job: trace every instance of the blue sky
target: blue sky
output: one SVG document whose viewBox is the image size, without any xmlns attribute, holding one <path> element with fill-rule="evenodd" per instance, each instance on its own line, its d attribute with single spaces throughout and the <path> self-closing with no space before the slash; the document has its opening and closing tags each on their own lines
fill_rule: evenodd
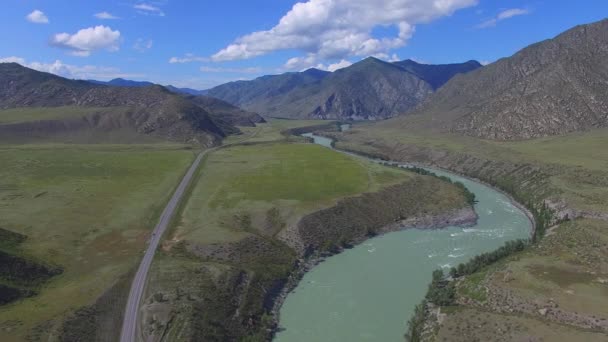
<svg viewBox="0 0 608 342">
<path fill-rule="evenodd" d="M 237 79 L 250 79 L 262 75 L 315 67 L 333 70 L 371 55 L 388 60 L 411 58 L 424 63 L 448 63 L 476 59 L 483 62 L 491 62 L 510 55 L 529 44 L 551 37 L 575 25 L 596 21 L 608 16 L 608 0 L 541 0 L 535 1 L 513 0 L 326 0 L 291 1 L 283 0 L 152 0 L 148 1 L 112 0 L 98 1 L 46 0 L 6 0 L 0 14 L 0 61 L 16 61 L 33 68 L 73 78 L 91 78 L 104 80 L 119 77 L 202 89 Z"/>
</svg>

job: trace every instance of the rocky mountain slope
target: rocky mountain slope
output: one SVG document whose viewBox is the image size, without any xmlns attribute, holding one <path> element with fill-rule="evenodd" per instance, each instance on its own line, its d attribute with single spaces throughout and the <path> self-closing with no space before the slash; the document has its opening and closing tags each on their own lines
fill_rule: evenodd
<svg viewBox="0 0 608 342">
<path fill-rule="evenodd" d="M 223 119 L 218 111 L 214 116 L 201 106 L 186 98 L 157 85 L 144 87 L 119 87 L 98 85 L 85 81 L 75 81 L 26 68 L 14 63 L 1 63 L 0 68 L 0 109 L 23 107 L 52 107 L 63 106 L 92 107 L 120 107 L 125 110 L 110 111 L 85 117 L 59 120 L 49 124 L 42 115 L 39 122 L 20 124 L 14 128 L 22 132 L 34 131 L 41 135 L 46 130 L 52 131 L 91 130 L 109 132 L 116 130 L 130 130 L 136 134 L 149 135 L 174 141 L 189 142 L 196 142 L 207 146 L 215 144 L 227 134 L 239 132 L 232 124 L 240 120 L 239 115 L 246 115 L 242 120 L 254 122 L 250 113 L 240 112 L 233 109 L 229 118 Z M 10 132 L 13 128 L 3 124 L 2 131 Z"/>
<path fill-rule="evenodd" d="M 485 67 L 466 74 L 456 76 L 434 94 L 416 111 L 418 115 L 412 120 L 404 120 L 403 125 L 423 125 L 462 134 L 490 139 L 504 140 L 523 139 L 554 135 L 608 126 L 608 28 L 608 19 L 591 24 L 577 26 L 551 39 L 537 43 L 523 49 L 511 57 L 502 59 Z"/>
<path fill-rule="evenodd" d="M 304 72 L 260 77 L 254 80 L 233 82 L 218 86 L 209 90 L 208 95 L 219 98 L 231 103 L 267 116 L 293 118 L 374 120 L 388 118 L 406 112 L 418 104 L 448 79 L 459 72 L 465 72 L 479 66 L 476 62 L 438 66 L 423 65 L 408 61 L 401 62 L 405 67 L 398 63 L 392 64 L 371 57 L 332 73 L 310 68 Z"/>
<path fill-rule="evenodd" d="M 436 90 L 442 86 L 454 76 L 460 73 L 466 73 L 482 67 L 482 66 L 478 61 L 472 60 L 463 63 L 443 64 L 433 65 L 435 64 L 424 64 L 416 62 L 410 59 L 402 61 L 394 62 L 392 63 L 416 75 L 427 82 Z"/>
</svg>

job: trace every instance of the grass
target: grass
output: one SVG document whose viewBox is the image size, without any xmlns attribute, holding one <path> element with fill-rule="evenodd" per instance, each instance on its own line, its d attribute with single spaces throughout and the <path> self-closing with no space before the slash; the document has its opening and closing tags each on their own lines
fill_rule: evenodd
<svg viewBox="0 0 608 342">
<path fill-rule="evenodd" d="M 102 108 L 70 106 L 63 106 L 61 107 L 33 107 L 17 108 L 0 110 L 0 124 L 8 124 L 46 120 L 56 120 L 81 117 L 98 112 L 106 112 L 110 111 L 121 110 L 121 107 L 108 107 Z"/>
<path fill-rule="evenodd" d="M 249 215 L 254 224 L 265 221 L 267 212 L 275 207 L 279 209 L 279 216 L 288 223 L 293 223 L 305 213 L 327 206 L 341 198 L 368 191 L 373 191 L 384 185 L 397 183 L 408 178 L 408 174 L 399 170 L 394 170 L 346 156 L 322 147 L 310 144 L 273 143 L 269 144 L 230 147 L 212 153 L 205 162 L 201 176 L 192 190 L 192 194 L 184 208 L 181 220 L 175 234 L 177 239 L 185 238 L 199 242 L 208 243 L 230 241 L 244 237 L 248 233 L 239 228 L 240 224 L 233 217 L 244 214 Z"/>
<path fill-rule="evenodd" d="M 15 324 L 10 330 L 1 330 L 4 341 L 23 340 L 27 333 L 43 322 L 59 321 L 72 310 L 91 304 L 121 276 L 131 270 L 136 264 L 144 247 L 148 232 L 152 229 L 159 212 L 188 166 L 194 158 L 194 153 L 179 145 L 75 145 L 46 144 L 42 145 L 0 145 L 0 215 L 0 227 L 29 237 L 19 247 L 22 253 L 64 267 L 64 273 L 54 278 L 41 289 L 38 296 L 0 307 L 0 330 Z"/>
<path fill-rule="evenodd" d="M 487 293 L 484 285 L 484 281 L 487 274 L 487 270 L 484 270 L 467 277 L 464 279 L 463 283 L 459 284 L 458 289 L 460 295 L 468 297 L 478 302 L 485 302 L 487 299 Z"/>
<path fill-rule="evenodd" d="M 508 263 L 508 267 L 513 275 L 513 280 L 507 283 L 500 281 L 498 272 L 492 279 L 492 286 L 506 287 L 520 297 L 535 300 L 552 298 L 558 303 L 560 308 L 570 311 L 579 312 L 608 319 L 608 315 L 605 309 L 608 305 L 608 287 L 600 283 L 599 279 L 608 279 L 608 251 L 606 247 L 608 243 L 608 223 L 595 220 L 576 220 L 562 224 L 543 240 L 538 248 L 529 251 Z"/>
<path fill-rule="evenodd" d="M 514 315 L 498 314 L 471 308 L 465 308 L 454 312 L 450 312 L 443 322 L 442 326 L 434 340 L 440 342 L 446 341 L 455 342 L 482 341 L 552 341 L 595 342 L 605 341 L 606 337 L 604 333 L 576 329 L 563 325 L 529 317 Z"/>
<path fill-rule="evenodd" d="M 396 154 L 402 153 L 406 158 L 441 158 L 442 154 L 466 156 L 520 165 L 528 164 L 547 173 L 550 190 L 564 199 L 572 206 L 578 209 L 596 211 L 608 211 L 608 149 L 604 148 L 608 143 L 608 129 L 598 129 L 586 132 L 522 141 L 493 141 L 451 134 L 441 134 L 430 131 L 410 131 L 394 125 L 389 121 L 373 125 L 367 124 L 359 125 L 341 135 L 337 147 L 356 149 L 365 152 L 386 152 Z M 415 154 L 400 151 L 413 146 L 421 149 Z M 495 172 L 501 172 L 498 168 Z"/>
<path fill-rule="evenodd" d="M 248 142 L 264 142 L 284 140 L 287 138 L 280 133 L 288 129 L 302 127 L 313 126 L 326 123 L 331 123 L 331 121 L 307 120 L 294 120 L 269 118 L 265 124 L 258 124 L 257 127 L 239 127 L 245 136 L 249 137 Z M 224 144 L 236 142 L 242 138 L 242 136 L 231 136 L 224 140 Z"/>
</svg>

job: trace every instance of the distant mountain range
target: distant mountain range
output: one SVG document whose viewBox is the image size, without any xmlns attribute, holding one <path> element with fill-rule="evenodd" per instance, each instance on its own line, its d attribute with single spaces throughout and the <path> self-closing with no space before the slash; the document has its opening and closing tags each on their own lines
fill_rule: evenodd
<svg viewBox="0 0 608 342">
<path fill-rule="evenodd" d="M 137 81 L 129 80 L 121 78 L 116 78 L 109 81 L 102 81 L 89 79 L 88 82 L 101 85 L 119 86 L 126 87 L 146 87 L 156 85 L 158 84 L 146 81 Z M 176 93 L 180 93 L 192 95 L 203 95 L 207 92 L 204 90 L 198 90 L 190 88 L 181 88 L 170 85 L 163 86 L 171 91 Z"/>
<path fill-rule="evenodd" d="M 106 133 L 119 130 L 129 130 L 135 135 L 148 135 L 169 140 L 185 142 L 195 142 L 207 146 L 216 144 L 226 135 L 240 132 L 234 125 L 250 126 L 263 121 L 262 117 L 254 113 L 244 111 L 220 100 L 210 98 L 176 94 L 159 85 L 145 85 L 140 82 L 122 80 L 114 82 L 130 86 L 111 86 L 84 81 L 71 80 L 47 73 L 36 71 L 14 63 L 0 63 L 0 109 L 23 107 L 49 107 L 70 106 L 86 108 L 115 108 L 92 115 L 56 120 L 48 120 L 42 115 L 39 121 L 11 127 L 0 125 L 1 131 L 9 133 L 12 129 L 41 135 L 67 133 L 76 130 L 88 130 Z"/>
<path fill-rule="evenodd" d="M 412 120 L 398 118 L 405 126 L 425 125 L 432 128 L 484 138 L 503 140 L 534 138 L 608 126 L 608 19 L 594 23 L 575 27 L 553 38 L 526 47 L 509 58 L 504 58 L 483 68 L 453 77 L 414 112 L 415 116 Z"/>
<path fill-rule="evenodd" d="M 320 119 L 339 119 L 370 120 L 385 119 L 406 112 L 414 107 L 454 75 L 481 67 L 477 61 L 471 61 L 460 64 L 434 65 L 423 65 L 410 60 L 394 63 L 386 62 L 370 57 L 348 67 L 336 71 L 332 73 L 312 68 L 302 72 L 293 72 L 277 75 L 263 76 L 251 81 L 237 81 L 221 85 L 208 90 L 207 95 L 224 100 L 240 107 L 273 117 Z"/>
</svg>

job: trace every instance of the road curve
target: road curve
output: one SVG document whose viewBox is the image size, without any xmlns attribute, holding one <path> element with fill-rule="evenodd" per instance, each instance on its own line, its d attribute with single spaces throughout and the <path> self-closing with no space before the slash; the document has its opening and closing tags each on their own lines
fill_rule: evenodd
<svg viewBox="0 0 608 342">
<path fill-rule="evenodd" d="M 156 251 L 164 233 L 169 226 L 172 218 L 177 208 L 203 157 L 210 149 L 200 153 L 196 158 L 181 181 L 170 200 L 163 211 L 156 226 L 153 231 L 149 244 L 133 280 L 124 314 L 120 342 L 133 342 L 137 341 L 136 336 L 139 317 L 139 304 L 143 295 L 149 269 Z"/>
</svg>

